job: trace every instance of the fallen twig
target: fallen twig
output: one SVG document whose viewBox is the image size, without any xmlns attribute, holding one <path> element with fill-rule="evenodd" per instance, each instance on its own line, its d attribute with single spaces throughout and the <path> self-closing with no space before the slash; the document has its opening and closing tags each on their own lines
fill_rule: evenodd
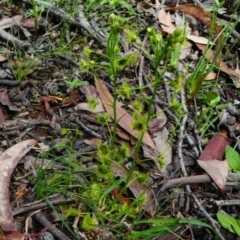
<svg viewBox="0 0 240 240">
<path fill-rule="evenodd" d="M 33 203 L 32 202 L 30 206 L 21 206 L 14 209 L 12 213 L 13 215 L 14 216 L 25 213 L 30 212 L 36 210 L 45 208 L 49 206 L 46 202 L 43 203 L 35 204 Z M 50 201 L 52 205 L 57 205 L 63 203 L 67 203 L 74 202 L 75 200 L 71 198 L 66 198 L 62 196 L 63 197 L 59 197 Z"/>
</svg>

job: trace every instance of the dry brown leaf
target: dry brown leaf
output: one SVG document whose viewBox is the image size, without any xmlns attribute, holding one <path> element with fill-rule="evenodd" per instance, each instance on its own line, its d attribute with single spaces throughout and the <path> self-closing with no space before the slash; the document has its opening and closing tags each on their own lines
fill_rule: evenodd
<svg viewBox="0 0 240 240">
<path fill-rule="evenodd" d="M 167 121 L 168 120 L 166 115 L 162 109 L 157 106 L 156 105 L 157 117 L 149 121 L 148 127 L 151 134 L 155 132 L 161 131 L 164 127 L 166 125 Z"/>
<path fill-rule="evenodd" d="M 163 160 L 166 164 L 167 165 L 171 164 L 172 158 L 172 147 L 168 141 L 169 139 L 169 132 L 165 126 L 162 130 L 157 132 L 153 133 L 153 139 L 156 144 L 156 148 L 163 158 Z M 165 170 L 164 172 L 165 176 L 167 173 Z"/>
<path fill-rule="evenodd" d="M 1 108 L 0 109 L 0 123 L 1 125 L 4 121 L 5 123 L 5 117 L 3 112 Z"/>
<path fill-rule="evenodd" d="M 0 29 L 4 29 L 12 27 L 14 25 L 21 25 L 21 21 L 23 17 L 22 15 L 17 15 L 11 18 L 6 18 L 1 20 L 0 23 Z"/>
<path fill-rule="evenodd" d="M 78 111 L 83 110 L 95 113 L 98 113 L 105 112 L 105 110 L 98 95 L 96 88 L 92 85 L 87 85 L 87 84 L 82 86 L 78 89 L 87 97 L 85 98 L 90 98 L 94 99 L 98 102 L 97 106 L 93 109 L 91 107 L 89 102 L 80 103 L 75 106 L 74 110 Z"/>
<path fill-rule="evenodd" d="M 9 231 L 11 232 L 1 233 L 0 234 L 0 240 L 21 240 L 25 239 L 25 238 L 24 234 L 21 233 L 17 231 Z"/>
<path fill-rule="evenodd" d="M 240 88 L 240 71 L 238 69 L 234 70 L 234 69 L 228 67 L 226 63 L 222 62 L 220 62 L 220 66 L 219 67 L 221 71 L 226 73 L 231 76 L 233 76 L 232 78 L 236 88 Z M 205 58 L 210 62 L 212 62 L 214 59 L 215 53 L 211 49 L 207 49 L 207 46 L 202 44 L 197 44 L 196 42 L 196 46 L 202 51 Z M 234 77 L 236 78 L 233 78 Z"/>
<path fill-rule="evenodd" d="M 1 188 L 0 195 L 0 224 L 3 231 L 10 231 L 14 230 L 14 220 L 12 215 L 11 206 L 9 200 L 9 186 L 11 175 L 16 166 L 21 159 L 25 154 L 31 150 L 31 148 L 35 146 L 37 142 L 35 139 L 30 139 L 18 143 L 14 145 L 10 148 L 5 151 L 0 157 L 0 190 Z"/>
<path fill-rule="evenodd" d="M 117 128 L 116 131 L 117 135 L 121 138 L 127 141 L 130 141 L 131 139 L 131 135 L 127 133 L 125 133 L 127 132 L 121 129 L 122 128 Z M 111 129 L 113 130 L 113 126 Z"/>
<path fill-rule="evenodd" d="M 159 22 L 163 24 L 164 25 L 161 25 L 163 31 L 167 33 L 173 33 L 175 31 L 176 27 L 176 26 L 173 25 L 171 21 L 171 17 L 169 12 L 166 13 L 164 9 L 163 8 L 159 11 L 158 16 Z M 188 33 L 186 37 L 188 39 L 196 43 L 207 44 L 208 44 L 208 39 L 207 39 L 203 37 L 192 35 Z"/>
<path fill-rule="evenodd" d="M 140 1 L 137 5 L 137 11 L 140 12 L 145 12 L 154 13 L 155 11 L 153 7 L 147 4 L 143 1 L 141 3 Z"/>
<path fill-rule="evenodd" d="M 91 139 L 87 139 L 83 140 L 84 143 L 88 145 L 98 144 L 102 141 L 98 138 L 93 138 Z"/>
<path fill-rule="evenodd" d="M 132 126 L 132 122 L 134 121 L 132 117 L 126 110 L 122 108 L 120 103 L 118 101 L 116 104 L 116 109 L 117 119 L 118 125 L 124 129 L 126 131 L 137 139 L 139 137 L 139 133 L 135 130 L 134 130 Z M 110 114 L 111 118 L 114 118 L 113 107 L 113 98 L 103 81 L 95 78 L 95 84 L 100 98 L 107 112 Z M 156 148 L 154 143 L 152 139 L 148 133 L 146 132 L 143 137 L 143 143 L 144 143 L 154 149 Z"/>
<path fill-rule="evenodd" d="M 17 107 L 16 106 L 16 105 L 11 102 L 9 98 L 7 89 L 6 89 L 0 92 L 0 101 L 2 104 L 3 105 L 8 106 L 10 110 L 15 111 L 19 111 L 21 110 Z"/>
<path fill-rule="evenodd" d="M 212 137 L 208 143 L 205 147 L 200 156 L 199 155 L 199 160 L 203 160 L 205 161 L 214 159 L 221 160 L 222 160 L 225 153 L 226 146 L 230 146 L 231 144 L 231 140 L 227 137 L 228 133 L 227 131 L 223 129 L 220 133 L 218 133 Z"/>
<path fill-rule="evenodd" d="M 100 104 L 96 104 L 98 105 L 94 108 L 91 107 L 90 103 L 86 102 L 81 103 L 77 104 L 74 108 L 74 110 L 79 111 L 86 111 L 94 113 L 101 113 L 105 111 L 101 103 L 101 106 Z"/>
<path fill-rule="evenodd" d="M 5 55 L 0 54 L 0 62 L 3 62 L 7 60 L 4 56 Z"/>
<path fill-rule="evenodd" d="M 169 12 L 165 13 L 167 12 L 162 8 L 158 13 L 158 19 L 161 24 L 162 22 L 161 28 L 162 26 L 163 31 L 169 33 L 173 33 L 176 28 L 172 23 L 171 20 L 171 16 Z"/>
<path fill-rule="evenodd" d="M 35 28 L 35 18 L 29 18 L 25 19 L 22 23 L 22 27 L 29 28 Z"/>
<path fill-rule="evenodd" d="M 210 29 L 211 27 L 211 19 L 212 15 L 210 12 L 204 11 L 205 10 L 201 7 L 197 5 L 191 4 L 182 4 L 184 5 L 179 5 L 175 7 L 170 7 L 166 9 L 172 11 L 180 11 L 193 17 L 200 21 L 206 26 Z M 215 35 L 217 35 L 221 32 L 222 28 L 221 26 L 217 25 L 217 22 L 214 26 L 214 31 Z"/>
<path fill-rule="evenodd" d="M 197 19 L 202 22 L 202 23 L 206 25 L 206 24 L 210 22 L 211 14 L 210 12 L 206 12 L 202 7 L 192 4 L 182 4 L 184 5 L 179 5 L 175 7 L 168 7 L 167 10 L 174 11 L 180 11 L 185 13 Z"/>
<path fill-rule="evenodd" d="M 208 44 L 208 42 L 209 42 L 207 38 L 199 36 L 191 35 L 192 34 L 187 34 L 186 38 L 189 40 L 190 40 L 196 43 L 204 44 Z"/>
<path fill-rule="evenodd" d="M 227 161 L 211 160 L 206 161 L 202 160 L 197 160 L 197 161 L 201 168 L 205 170 L 219 188 L 223 195 L 225 195 L 226 191 L 225 186 L 228 174 L 228 165 Z"/>
<path fill-rule="evenodd" d="M 210 72 L 209 75 L 208 73 L 204 80 L 207 81 L 211 80 L 215 80 L 217 76 L 218 75 L 214 72 Z"/>
</svg>

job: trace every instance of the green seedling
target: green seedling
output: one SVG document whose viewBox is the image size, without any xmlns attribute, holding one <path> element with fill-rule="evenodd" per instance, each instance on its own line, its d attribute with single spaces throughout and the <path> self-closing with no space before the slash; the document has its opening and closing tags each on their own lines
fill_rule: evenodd
<svg viewBox="0 0 240 240">
<path fill-rule="evenodd" d="M 70 90 L 73 90 L 87 84 L 87 83 L 86 81 L 82 81 L 76 78 L 71 81 L 67 80 L 63 81 L 72 89 Z"/>
<path fill-rule="evenodd" d="M 30 74 L 34 72 L 35 68 L 41 64 L 41 59 L 36 57 L 29 56 L 25 56 L 28 58 L 26 59 L 19 57 L 15 64 L 18 66 L 14 67 L 12 65 L 12 70 L 13 74 L 17 80 L 21 81 L 24 79 Z"/>
<path fill-rule="evenodd" d="M 39 21 L 42 14 L 44 10 L 44 7 L 42 6 L 40 6 L 36 3 L 38 2 L 34 0 L 32 1 L 31 2 L 31 3 L 33 7 L 32 9 L 28 11 L 26 15 L 28 16 L 26 17 L 33 17 L 34 19 L 34 26 L 36 30 L 38 29 Z"/>
</svg>

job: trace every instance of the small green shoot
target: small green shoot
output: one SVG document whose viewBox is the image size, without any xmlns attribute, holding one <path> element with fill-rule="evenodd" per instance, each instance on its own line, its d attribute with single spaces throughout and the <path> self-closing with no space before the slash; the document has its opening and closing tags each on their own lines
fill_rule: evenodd
<svg viewBox="0 0 240 240">
<path fill-rule="evenodd" d="M 209 91 L 211 92 L 207 92 L 199 93 L 197 96 L 197 100 L 198 98 L 201 102 L 201 103 L 205 104 L 204 108 L 202 110 L 200 115 L 198 116 L 197 117 L 196 121 L 200 129 L 201 135 L 202 136 L 204 136 L 207 131 L 209 131 L 211 126 L 215 126 L 214 125 L 217 121 L 219 118 L 219 111 L 223 110 L 224 108 L 225 110 L 228 105 L 229 104 L 219 104 L 220 100 L 220 96 L 218 93 Z"/>
<path fill-rule="evenodd" d="M 27 75 L 28 75 L 34 72 L 35 68 L 41 64 L 41 59 L 37 57 L 29 56 L 25 56 L 24 58 L 20 57 L 17 59 L 16 64 L 17 65 L 16 67 L 12 66 L 11 69 L 13 73 L 13 74 L 17 80 L 21 81 L 25 79 Z"/>
<path fill-rule="evenodd" d="M 70 90 L 73 90 L 77 88 L 87 84 L 87 83 L 86 81 L 82 81 L 76 78 L 75 79 L 71 81 L 67 80 L 63 81 L 72 89 Z"/>
<path fill-rule="evenodd" d="M 42 6 L 40 6 L 36 3 L 38 2 L 34 0 L 32 1 L 31 1 L 33 8 L 27 12 L 27 17 L 33 17 L 34 19 L 34 26 L 36 30 L 38 27 L 40 18 L 44 10 L 44 7 Z"/>
</svg>

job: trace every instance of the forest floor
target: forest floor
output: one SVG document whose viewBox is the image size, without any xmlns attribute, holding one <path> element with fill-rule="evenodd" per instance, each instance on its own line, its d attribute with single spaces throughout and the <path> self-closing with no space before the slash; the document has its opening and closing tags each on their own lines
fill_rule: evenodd
<svg viewBox="0 0 240 240">
<path fill-rule="evenodd" d="M 61 240 L 76 239 L 153 239 L 164 240 L 187 239 L 240 239 L 240 140 L 240 73 L 238 63 L 240 44 L 239 16 L 240 8 L 235 1 L 199 0 L 186 1 L 118 0 L 53 0 L 49 1 L 33 0 L 2 0 L 0 4 L 1 8 L 0 33 L 0 162 L 0 222 L 1 230 L 0 239 L 57 239 Z"/>
</svg>

